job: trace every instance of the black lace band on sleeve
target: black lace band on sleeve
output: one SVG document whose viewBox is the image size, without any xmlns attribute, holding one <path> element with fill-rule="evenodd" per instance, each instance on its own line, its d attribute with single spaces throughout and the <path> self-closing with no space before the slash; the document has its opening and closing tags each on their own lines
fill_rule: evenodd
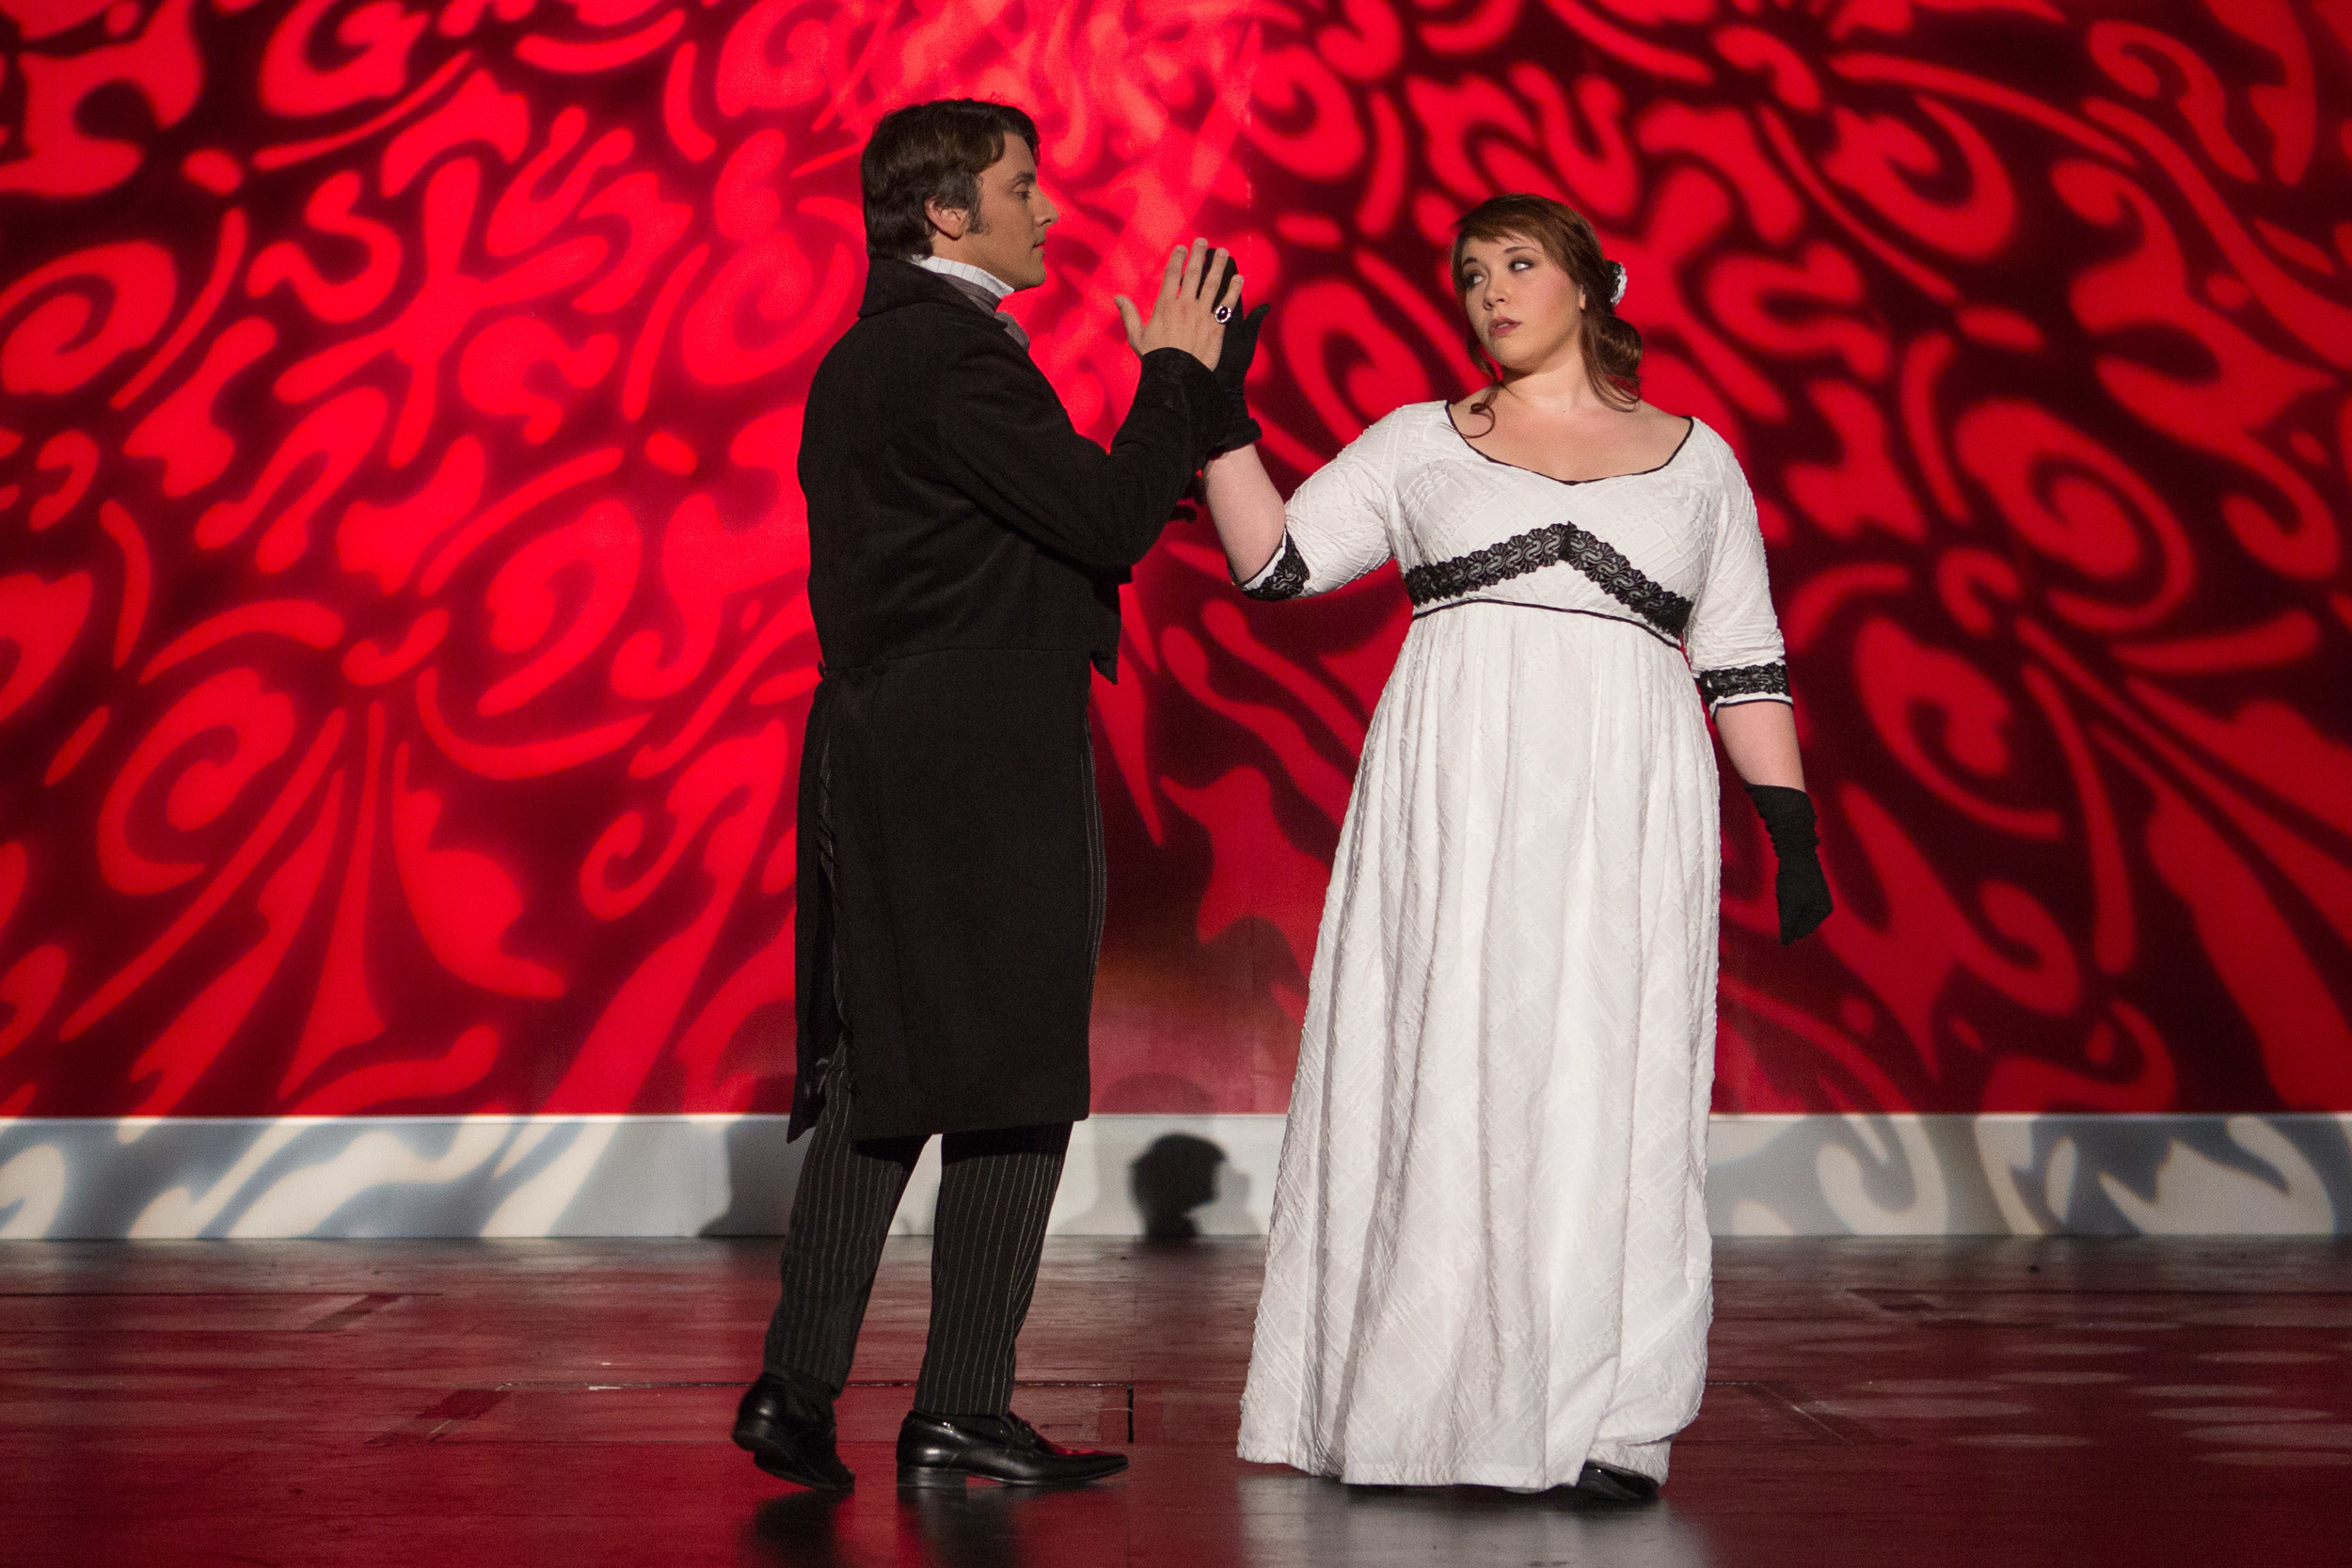
<svg viewBox="0 0 2352 1568">
<path fill-rule="evenodd" d="M 1697 680 L 1702 697 L 1710 710 L 1726 699 L 1738 697 L 1769 697 L 1790 702 L 1790 689 L 1785 660 L 1769 663 L 1700 672 Z"/>
<path fill-rule="evenodd" d="M 1310 575 L 1310 569 L 1286 531 L 1270 571 L 1263 569 L 1255 586 L 1243 586 L 1243 592 L 1253 599 L 1273 601 L 1287 600 L 1304 594 Z"/>
</svg>

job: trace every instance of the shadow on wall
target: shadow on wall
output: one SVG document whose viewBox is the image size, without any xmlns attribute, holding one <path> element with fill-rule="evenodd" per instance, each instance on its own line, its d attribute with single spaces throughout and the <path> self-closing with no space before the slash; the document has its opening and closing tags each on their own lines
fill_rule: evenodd
<svg viewBox="0 0 2352 1568">
<path fill-rule="evenodd" d="M 706 1238 L 782 1235 L 787 1227 L 801 1168 L 810 1140 L 806 1137 L 787 1143 L 785 1136 L 787 1123 L 784 1117 L 742 1117 L 724 1130 L 724 1163 L 727 1184 L 725 1208 L 696 1232 Z"/>
<path fill-rule="evenodd" d="M 1049 1234 L 1110 1236 L 1168 1241 L 1263 1234 L 1266 1217 L 1252 1211 L 1252 1196 L 1261 1190 L 1250 1170 L 1273 1164 L 1273 1144 L 1254 1149 L 1167 1124 L 1178 1117 L 1093 1117 L 1073 1126 L 1069 1158 L 1049 1224 Z M 702 1213 L 716 1215 L 692 1232 L 707 1237 L 781 1235 L 787 1227 L 808 1140 L 786 1144 L 782 1117 L 764 1117 L 707 1129 L 711 1165 L 723 1171 Z M 932 1139 L 911 1174 L 890 1233 L 901 1236 L 930 1235 L 941 1174 L 938 1139 Z M 1218 1131 L 1209 1122 L 1199 1131 Z"/>
<path fill-rule="evenodd" d="M 1129 1183 L 1136 1206 L 1143 1220 L 1143 1239 L 1155 1242 L 1191 1241 L 1200 1234 L 1200 1226 L 1192 1217 L 1192 1212 L 1216 1202 L 1220 1196 L 1218 1174 L 1228 1162 L 1224 1149 L 1210 1140 L 1184 1133 L 1168 1133 L 1155 1140 L 1131 1164 Z"/>
</svg>

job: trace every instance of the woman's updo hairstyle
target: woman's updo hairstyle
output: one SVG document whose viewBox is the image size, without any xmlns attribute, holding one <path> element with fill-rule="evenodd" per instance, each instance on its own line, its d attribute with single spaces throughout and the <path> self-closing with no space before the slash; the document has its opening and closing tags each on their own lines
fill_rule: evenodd
<svg viewBox="0 0 2352 1568">
<path fill-rule="evenodd" d="M 1615 313 L 1614 297 L 1620 293 L 1624 268 L 1604 257 L 1597 235 L 1584 215 L 1558 201 L 1530 194 L 1505 194 L 1482 202 L 1458 219 L 1451 261 L 1458 304 L 1466 304 L 1465 249 L 1470 241 L 1532 240 L 1574 280 L 1585 296 L 1581 349 L 1595 388 L 1605 402 L 1621 408 L 1632 408 L 1640 399 L 1641 333 Z M 1471 357 L 1488 375 L 1491 383 L 1471 406 L 1474 411 L 1491 414 L 1492 401 L 1501 389 L 1501 372 L 1473 330 L 1467 335 Z"/>
</svg>

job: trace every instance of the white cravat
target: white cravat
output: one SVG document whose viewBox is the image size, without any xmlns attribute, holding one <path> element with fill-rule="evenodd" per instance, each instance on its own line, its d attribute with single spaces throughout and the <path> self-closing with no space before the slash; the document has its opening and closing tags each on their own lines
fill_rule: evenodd
<svg viewBox="0 0 2352 1568">
<path fill-rule="evenodd" d="M 926 256 L 912 259 L 917 266 L 943 277 L 979 308 L 992 311 L 994 319 L 1025 352 L 1029 344 L 1029 336 L 1017 321 L 1002 309 L 1002 302 L 1015 289 L 982 268 L 943 258 Z"/>
<path fill-rule="evenodd" d="M 914 265 L 976 285 L 1000 302 L 1015 291 L 1012 286 L 982 268 L 952 260 L 932 256 L 913 258 Z"/>
</svg>

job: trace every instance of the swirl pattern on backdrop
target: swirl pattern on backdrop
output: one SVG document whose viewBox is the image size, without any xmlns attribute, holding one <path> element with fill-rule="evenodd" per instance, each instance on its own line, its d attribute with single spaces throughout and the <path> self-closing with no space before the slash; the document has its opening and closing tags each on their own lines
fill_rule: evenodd
<svg viewBox="0 0 2352 1568">
<path fill-rule="evenodd" d="M 1061 222 L 1049 286 L 1014 303 L 1082 428 L 1107 436 L 1135 373 L 1108 302 L 1196 230 L 1232 242 L 1273 328 L 1255 377 L 1269 456 L 1288 484 L 1391 407 L 1471 385 L 1442 268 L 1452 216 L 1500 189 L 1573 201 L 1631 272 L 1651 400 L 1707 419 L 1739 449 L 1760 497 L 1839 916 L 1801 948 L 1777 948 L 1763 835 L 1733 795 L 1718 1106 L 1745 1111 L 2352 1111 L 2352 609 L 2342 533 L 2352 453 L 2352 10 L 2256 0 L 2134 7 L 1987 0 L 1307 0 L 1209 6 L 1091 0 L 913 8 L 873 0 L 0 0 L 12 39 L 0 105 L 0 1117 L 775 1110 L 788 1099 L 793 770 L 816 664 L 794 457 L 806 379 L 854 309 L 865 272 L 854 155 L 880 113 L 915 98 L 978 93 L 1034 109 Z M 1114 891 L 1098 1017 L 1100 1109 L 1268 1112 L 1285 1104 L 1306 968 L 1357 746 L 1408 612 L 1394 571 L 1307 606 L 1240 600 L 1197 516 L 1137 574 L 1120 684 L 1097 689 Z"/>
</svg>

